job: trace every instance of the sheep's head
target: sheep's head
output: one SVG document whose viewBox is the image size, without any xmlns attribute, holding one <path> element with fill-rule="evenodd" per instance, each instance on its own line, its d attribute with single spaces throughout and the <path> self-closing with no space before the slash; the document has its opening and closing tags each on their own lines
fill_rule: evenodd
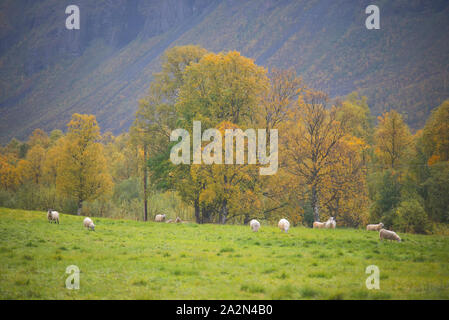
<svg viewBox="0 0 449 320">
<path fill-rule="evenodd" d="M 384 226 L 384 225 L 381 221 L 380 223 L 380 227 L 383 228 Z"/>
<path fill-rule="evenodd" d="M 90 224 L 89 228 L 94 231 L 95 231 L 95 226 L 92 222 L 92 224 Z"/>
</svg>

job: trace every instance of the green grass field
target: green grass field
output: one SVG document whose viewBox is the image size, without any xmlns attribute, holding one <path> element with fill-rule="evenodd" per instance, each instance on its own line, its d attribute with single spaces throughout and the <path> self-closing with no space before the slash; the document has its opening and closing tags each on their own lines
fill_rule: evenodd
<svg viewBox="0 0 449 320">
<path fill-rule="evenodd" d="M 377 232 L 350 229 L 316 230 L 300 227 L 292 228 L 287 235 L 273 226 L 263 226 L 258 233 L 253 233 L 248 226 L 224 225 L 172 224 L 94 218 L 96 232 L 89 232 L 82 227 L 83 217 L 61 214 L 60 225 L 48 224 L 45 212 L 29 211 L 0 208 L 0 299 L 449 299 L 449 238 L 442 236 L 428 236 L 400 234 L 404 242 L 379 242 Z M 66 268 L 69 264 L 80 267 L 80 290 L 65 289 Z M 365 268 L 373 264 L 380 268 L 380 290 L 368 290 L 365 285 L 366 277 Z"/>
</svg>

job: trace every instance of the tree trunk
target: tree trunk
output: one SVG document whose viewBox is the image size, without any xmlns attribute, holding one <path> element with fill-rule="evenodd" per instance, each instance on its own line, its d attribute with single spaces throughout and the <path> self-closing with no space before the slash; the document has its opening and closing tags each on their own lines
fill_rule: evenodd
<svg viewBox="0 0 449 320">
<path fill-rule="evenodd" d="M 222 203 L 222 206 L 219 219 L 219 223 L 224 224 L 226 223 L 226 221 L 229 209 L 228 210 L 227 203 L 227 199 L 224 199 Z M 228 184 L 227 180 L 228 180 L 226 175 L 224 175 L 224 179 L 223 182 L 226 189 L 227 184 Z"/>
<path fill-rule="evenodd" d="M 226 222 L 227 217 L 228 213 L 227 200 L 223 200 L 222 210 L 221 215 L 220 223 L 223 224 L 227 223 Z"/>
<path fill-rule="evenodd" d="M 317 188 L 315 184 L 313 184 L 312 186 L 312 190 L 311 205 L 313 210 L 314 220 L 315 221 L 320 221 L 319 218 L 319 206 L 318 199 Z"/>
<path fill-rule="evenodd" d="M 143 148 L 144 154 L 144 165 L 143 169 L 144 173 L 143 181 L 144 187 L 144 221 L 148 221 L 148 209 L 147 190 L 147 144 L 145 143 Z"/>
<path fill-rule="evenodd" d="M 198 224 L 200 224 L 201 223 L 200 208 L 198 199 L 195 199 L 194 205 L 195 213 L 195 219 Z"/>
<path fill-rule="evenodd" d="M 202 224 L 206 223 L 210 223 L 211 221 L 211 212 L 206 208 L 201 208 L 201 222 Z"/>
<path fill-rule="evenodd" d="M 81 200 L 79 200 L 78 203 L 77 215 L 80 216 L 82 211 L 82 205 L 83 201 Z"/>
</svg>

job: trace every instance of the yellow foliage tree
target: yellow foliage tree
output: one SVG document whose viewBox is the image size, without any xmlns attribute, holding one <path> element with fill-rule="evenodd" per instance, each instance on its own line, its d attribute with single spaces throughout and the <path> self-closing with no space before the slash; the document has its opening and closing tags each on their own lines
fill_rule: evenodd
<svg viewBox="0 0 449 320">
<path fill-rule="evenodd" d="M 370 110 L 367 101 L 367 97 L 361 96 L 356 92 L 352 92 L 354 93 L 349 94 L 344 101 L 342 101 L 338 107 L 338 119 L 344 119 L 347 124 L 347 129 L 349 133 L 356 137 L 362 138 L 366 143 L 372 143 L 373 128 L 371 118 Z"/>
<path fill-rule="evenodd" d="M 437 108 L 433 111 L 423 130 L 423 138 L 424 148 L 429 159 L 428 161 L 429 165 L 433 164 L 440 161 L 449 161 L 449 100 L 446 100 Z"/>
<path fill-rule="evenodd" d="M 62 150 L 65 142 L 64 138 L 59 138 L 46 152 L 45 160 L 44 160 L 42 169 L 43 181 L 48 185 L 56 185 L 57 174 L 58 172 L 58 167 L 60 166 Z"/>
<path fill-rule="evenodd" d="M 270 129 L 276 128 L 283 122 L 287 120 L 288 116 L 288 111 L 292 106 L 296 102 L 297 98 L 304 88 L 304 86 L 301 78 L 297 76 L 294 69 L 284 70 L 273 68 L 269 75 L 269 86 L 267 90 L 265 90 L 261 103 L 262 115 L 261 123 L 267 130 L 268 133 Z"/>
<path fill-rule="evenodd" d="M 104 156 L 103 147 L 98 141 L 100 137 L 100 129 L 94 115 L 89 115 L 73 114 L 71 120 L 68 124 L 68 132 L 61 150 L 61 155 L 60 164 L 57 170 L 57 177 L 56 181 L 57 189 L 66 195 L 77 200 L 78 208 L 77 215 L 81 214 L 83 202 L 87 200 L 94 200 L 100 196 L 111 192 L 112 188 L 112 180 L 110 174 L 108 173 L 106 160 Z"/>
<path fill-rule="evenodd" d="M 332 216 L 337 219 L 339 225 L 348 226 L 357 226 L 364 225 L 368 219 L 368 194 L 366 177 L 367 171 L 365 160 L 365 153 L 368 147 L 362 139 L 352 136 L 348 134 L 341 139 L 331 153 L 332 164 L 328 167 L 327 172 L 322 179 L 320 188 L 322 196 L 323 209 L 325 209 L 327 216 Z"/>
<path fill-rule="evenodd" d="M 26 158 L 28 165 L 23 168 L 27 168 L 23 172 L 23 177 L 25 180 L 29 180 L 36 184 L 36 185 L 40 183 L 42 177 L 43 171 L 43 167 L 45 159 L 46 153 L 45 149 L 39 144 L 35 144 L 28 152 Z"/>
<path fill-rule="evenodd" d="M 375 154 L 385 168 L 398 169 L 409 154 L 413 141 L 410 131 L 407 125 L 403 120 L 400 114 L 394 110 L 389 111 L 391 112 L 386 112 L 381 116 L 377 117 L 379 122 L 374 135 L 375 141 Z"/>
<path fill-rule="evenodd" d="M 198 62 L 193 61 L 185 67 L 182 78 L 182 84 L 179 89 L 179 95 L 176 101 L 176 112 L 177 124 L 191 132 L 193 120 L 202 121 L 202 128 L 218 127 L 225 123 L 245 129 L 251 123 L 256 123 L 263 92 L 269 86 L 265 68 L 256 65 L 252 59 L 241 56 L 239 52 L 231 51 L 231 52 L 215 54 L 209 53 L 202 56 Z M 228 170 L 238 170 L 237 166 L 227 165 L 211 166 L 204 168 L 197 168 L 193 166 L 187 170 L 181 165 L 173 171 L 173 178 L 183 198 L 194 205 L 196 218 L 200 222 L 208 222 L 212 212 L 218 214 L 218 219 L 222 224 L 230 217 L 234 217 L 237 213 L 243 217 L 245 215 L 242 207 L 243 203 L 252 203 L 254 191 L 243 187 L 244 175 L 242 171 L 242 179 L 239 188 L 235 185 L 239 179 L 229 178 L 233 176 Z M 248 201 L 244 202 L 242 194 L 246 192 Z M 210 176 L 215 176 L 217 180 L 213 182 Z M 214 197 L 216 197 L 216 201 L 208 201 Z"/>
<path fill-rule="evenodd" d="M 51 141 L 47 134 L 41 129 L 37 128 L 39 129 L 35 129 L 28 139 L 28 143 L 30 147 L 35 147 L 33 146 L 39 145 L 44 148 L 46 148 L 50 145 Z"/>
<path fill-rule="evenodd" d="M 217 222 L 224 224 L 231 219 L 243 221 L 245 223 L 258 212 L 261 206 L 259 195 L 260 191 L 258 185 L 259 170 L 258 165 L 238 164 L 214 164 L 210 165 L 192 165 L 190 172 L 194 185 L 199 185 L 203 186 L 200 191 L 199 198 L 199 206 L 211 210 L 205 214 L 209 217 L 214 215 L 218 216 Z M 225 121 L 220 124 L 217 129 L 221 132 L 222 137 L 225 137 L 225 130 L 230 129 L 234 130 L 239 127 L 229 122 Z M 225 151 L 225 142 L 223 138 L 222 142 L 222 151 Z"/>
<path fill-rule="evenodd" d="M 330 110 L 326 108 L 328 101 L 327 95 L 322 92 L 307 89 L 302 96 L 300 96 L 298 105 L 292 109 L 289 119 L 281 129 L 286 133 L 281 135 L 281 161 L 288 172 L 298 177 L 301 184 L 306 184 L 309 188 L 309 194 L 310 204 L 313 211 L 314 221 L 320 221 L 319 209 L 321 200 L 321 186 L 334 162 L 332 154 L 337 145 L 346 134 L 345 130 L 344 119 L 337 119 L 337 110 L 334 106 Z"/>
<path fill-rule="evenodd" d="M 18 169 L 12 164 L 10 162 L 6 156 L 0 154 L 0 187 L 6 190 L 12 190 L 18 185 L 20 181 L 20 177 Z"/>
<path fill-rule="evenodd" d="M 264 68 L 256 65 L 253 60 L 240 55 L 236 50 L 217 54 L 211 53 L 204 55 L 198 63 L 192 63 L 184 69 L 183 84 L 180 89 L 177 105 L 177 110 L 185 121 L 185 128 L 191 126 L 193 120 L 202 121 L 204 127 L 213 127 L 224 121 L 229 121 L 239 126 L 256 122 L 256 108 L 260 105 L 262 93 L 268 86 L 268 79 Z"/>
</svg>

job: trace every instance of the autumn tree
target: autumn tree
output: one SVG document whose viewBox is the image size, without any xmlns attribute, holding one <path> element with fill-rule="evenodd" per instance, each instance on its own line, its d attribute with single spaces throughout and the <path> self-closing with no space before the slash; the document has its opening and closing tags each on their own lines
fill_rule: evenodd
<svg viewBox="0 0 449 320">
<path fill-rule="evenodd" d="M 377 117 L 379 122 L 375 132 L 375 153 L 381 164 L 386 168 L 397 169 L 402 165 L 404 160 L 410 153 L 410 149 L 412 145 L 412 137 L 409 129 L 407 125 L 403 120 L 400 114 L 393 110 L 386 112 L 381 116 Z"/>
<path fill-rule="evenodd" d="M 141 172 L 142 162 L 142 150 L 134 144 L 130 135 L 131 134 L 125 132 L 115 137 L 111 136 L 110 141 L 103 141 L 105 152 L 105 156 L 110 159 L 109 166 L 111 175 L 116 183 L 136 177 L 138 177 Z"/>
<path fill-rule="evenodd" d="M 19 141 L 15 138 L 12 138 L 8 144 L 3 148 L 1 148 L 1 153 L 6 156 L 11 160 L 14 158 L 15 159 L 24 159 L 29 149 L 29 147 L 28 143 Z"/>
<path fill-rule="evenodd" d="M 111 178 L 107 170 L 106 160 L 103 153 L 103 147 L 98 141 L 100 137 L 100 129 L 94 115 L 73 114 L 71 121 L 67 124 L 68 130 L 61 152 L 60 166 L 58 166 L 56 184 L 58 190 L 70 197 L 76 199 L 78 207 L 77 214 L 81 215 L 82 206 L 84 201 L 95 199 L 102 195 L 111 192 L 112 184 Z"/>
<path fill-rule="evenodd" d="M 39 129 L 35 129 L 31 135 L 28 140 L 28 145 L 31 147 L 38 145 L 45 149 L 49 146 L 51 141 L 47 134 L 41 129 L 37 128 Z"/>
<path fill-rule="evenodd" d="M 445 100 L 439 107 L 432 111 L 431 115 L 427 121 L 423 130 L 423 136 L 424 150 L 429 160 L 430 165 L 440 161 L 449 161 L 449 100 Z"/>
<path fill-rule="evenodd" d="M 194 120 L 201 121 L 203 130 L 209 128 L 216 127 L 223 123 L 230 123 L 244 130 L 251 124 L 256 122 L 263 92 L 267 89 L 268 81 L 265 69 L 256 65 L 253 60 L 242 56 L 237 52 L 232 51 L 227 53 L 209 53 L 205 55 L 196 63 L 192 63 L 185 68 L 182 85 L 179 90 L 179 97 L 176 103 L 176 108 L 179 125 L 187 130 L 192 134 L 192 125 Z M 219 165 L 219 167 L 195 169 L 190 170 L 184 166 L 179 166 L 172 172 L 180 177 L 176 184 L 184 199 L 191 202 L 194 207 L 197 221 L 209 221 L 212 212 L 218 213 L 220 223 L 225 223 L 229 217 L 238 211 L 233 209 L 232 205 L 241 193 L 236 192 L 243 186 L 244 180 L 239 178 L 233 179 L 231 174 L 226 170 L 233 170 L 227 165 Z M 216 201 L 208 201 L 212 198 L 205 195 L 217 194 Z M 228 194 L 219 187 L 227 187 Z M 217 181 L 210 179 L 211 175 L 216 177 Z"/>
<path fill-rule="evenodd" d="M 57 139 L 59 140 L 54 140 L 53 145 L 46 150 L 45 154 L 45 158 L 42 167 L 43 182 L 50 186 L 55 186 L 58 172 L 58 169 L 61 164 L 61 156 L 64 144 L 65 144 L 65 139 L 61 137 Z"/>
<path fill-rule="evenodd" d="M 205 211 L 202 218 L 204 219 L 204 215 L 210 218 L 216 216 L 219 223 L 224 224 L 231 219 L 249 222 L 250 211 L 257 212 L 260 205 L 260 192 L 258 183 L 259 177 L 259 166 L 255 164 L 214 164 L 204 165 L 192 164 L 190 171 L 193 182 L 204 187 L 199 190 L 199 204 Z M 223 138 L 227 130 L 237 130 L 238 126 L 226 121 L 219 124 L 217 128 Z M 203 143 L 202 150 L 203 156 L 216 157 L 217 149 L 209 150 L 209 143 Z M 224 160 L 225 139 L 220 139 L 215 142 L 215 137 L 213 143 L 221 144 L 221 156 Z M 247 151 L 247 147 L 245 144 L 243 148 Z"/>
<path fill-rule="evenodd" d="M 7 190 L 13 190 L 19 184 L 20 180 L 20 175 L 18 170 L 10 161 L 7 157 L 1 154 L 0 155 L 0 188 Z"/>
<path fill-rule="evenodd" d="M 49 136 L 50 142 L 50 146 L 57 142 L 58 140 L 64 136 L 63 132 L 61 130 L 57 129 L 51 131 Z"/>
<path fill-rule="evenodd" d="M 448 156 L 449 148 L 449 129 L 448 125 L 449 119 L 449 99 L 434 110 L 424 126 L 423 130 L 418 131 L 415 138 L 415 143 L 414 154 L 410 162 L 410 172 L 412 176 L 415 187 L 417 191 L 424 201 L 424 208 L 429 217 L 434 221 L 445 222 L 449 222 L 449 160 Z"/>
<path fill-rule="evenodd" d="M 28 165 L 27 172 L 27 176 L 33 183 L 37 185 L 41 180 L 43 173 L 43 168 L 46 154 L 46 150 L 39 144 L 34 144 L 29 150 L 27 154 L 26 158 Z"/>
<path fill-rule="evenodd" d="M 256 122 L 256 111 L 261 101 L 262 92 L 268 87 L 268 79 L 264 68 L 256 65 L 253 60 L 240 55 L 240 53 L 235 51 L 217 54 L 209 53 L 203 56 L 198 63 L 193 63 L 186 67 L 184 78 L 184 82 L 179 91 L 179 98 L 176 105 L 179 115 L 183 121 L 183 128 L 191 127 L 193 120 L 201 121 L 205 128 L 214 127 L 223 121 L 227 121 L 240 126 Z"/>
<path fill-rule="evenodd" d="M 156 186 L 171 187 L 179 191 L 184 200 L 193 205 L 198 222 L 205 221 L 201 216 L 208 216 L 205 203 L 200 207 L 200 195 L 210 180 L 205 178 L 194 182 L 190 166 L 180 165 L 176 167 L 170 163 L 168 158 L 171 145 L 169 141 L 170 133 L 174 128 L 183 127 L 191 132 L 193 120 L 199 120 L 203 122 L 204 128 L 214 127 L 223 121 L 233 121 L 244 126 L 255 119 L 256 109 L 259 105 L 262 91 L 267 83 L 266 72 L 263 68 L 256 66 L 252 60 L 241 56 L 238 52 L 233 52 L 217 54 L 209 53 L 204 49 L 194 46 L 174 47 L 164 54 L 162 72 L 156 74 L 148 95 L 140 101 L 135 123 L 132 129 L 133 135 L 137 137 L 147 137 L 150 156 L 148 158 L 151 170 L 152 184 Z"/>
<path fill-rule="evenodd" d="M 148 220 L 148 205 L 147 201 L 148 195 L 148 162 L 151 154 L 154 159 L 166 161 L 167 150 L 171 130 L 175 129 L 177 118 L 175 103 L 179 94 L 179 90 L 183 83 L 183 77 L 184 69 L 192 63 L 198 62 L 207 51 L 199 46 L 188 45 L 188 46 L 173 47 L 165 52 L 162 58 L 162 71 L 155 74 L 147 95 L 139 101 L 138 109 L 136 113 L 136 118 L 130 131 L 131 137 L 131 141 L 142 150 L 142 166 L 144 194 L 144 220 Z"/>
<path fill-rule="evenodd" d="M 346 122 L 348 133 L 356 137 L 363 139 L 365 143 L 370 144 L 372 143 L 373 135 L 374 132 L 373 121 L 369 107 L 365 96 L 360 96 L 357 92 L 353 92 L 347 96 L 344 100 L 336 104 L 338 108 L 338 118 L 342 119 Z"/>
<path fill-rule="evenodd" d="M 293 68 L 285 70 L 273 68 L 269 75 L 269 85 L 268 89 L 264 91 L 261 103 L 262 115 L 261 124 L 269 131 L 271 129 L 277 128 L 281 123 L 287 120 L 289 111 L 296 102 L 299 95 L 304 88 L 303 80 L 297 76 L 295 71 Z"/>
<path fill-rule="evenodd" d="M 283 130 L 285 133 L 283 136 L 282 151 L 284 166 L 288 172 L 301 178 L 300 183 L 304 183 L 309 187 L 310 197 L 310 205 L 313 211 L 314 221 L 319 221 L 320 217 L 319 209 L 320 205 L 320 187 L 323 181 L 333 164 L 334 159 L 331 154 L 346 133 L 345 130 L 344 121 L 337 119 L 337 111 L 335 107 L 327 109 L 328 99 L 327 95 L 321 92 L 308 89 L 299 99 L 297 107 L 293 109 L 290 118 Z"/>
<path fill-rule="evenodd" d="M 338 142 L 331 152 L 330 157 L 332 159 L 330 167 L 321 184 L 321 189 L 323 208 L 327 212 L 328 216 L 332 216 L 338 220 L 340 225 L 347 226 L 357 226 L 365 224 L 368 218 L 368 193 L 366 180 L 367 168 L 364 154 L 368 146 L 362 139 L 347 134 Z"/>
</svg>

